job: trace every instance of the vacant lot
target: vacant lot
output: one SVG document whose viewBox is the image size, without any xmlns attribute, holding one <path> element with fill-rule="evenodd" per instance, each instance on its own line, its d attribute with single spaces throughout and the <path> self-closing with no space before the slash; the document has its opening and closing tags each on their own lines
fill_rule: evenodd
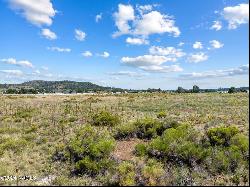
<svg viewBox="0 0 250 187">
<path fill-rule="evenodd" d="M 248 93 L 226 94 L 215 93 L 187 94 L 165 94 L 161 93 L 149 94 L 141 94 L 99 95 L 62 95 L 58 96 L 48 95 L 41 96 L 21 95 L 0 95 L 0 176 L 35 176 L 36 180 L 0 180 L 0 185 L 9 185 L 13 184 L 28 185 L 103 185 L 107 184 L 130 185 L 209 185 L 230 184 L 235 185 L 240 184 L 244 185 L 248 184 L 249 171 L 248 167 L 248 143 L 244 138 L 249 136 L 249 97 Z M 228 129 L 233 126 L 237 129 Z M 217 131 L 208 131 L 213 128 Z M 222 133 L 226 137 L 221 137 Z"/>
</svg>

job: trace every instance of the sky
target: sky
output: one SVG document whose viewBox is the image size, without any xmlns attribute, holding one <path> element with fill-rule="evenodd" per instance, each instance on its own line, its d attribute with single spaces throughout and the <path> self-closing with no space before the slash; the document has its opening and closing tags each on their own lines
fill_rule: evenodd
<svg viewBox="0 0 250 187">
<path fill-rule="evenodd" d="M 137 0 L 111 0 L 107 1 L 97 0 L 0 0 L 0 83 L 20 83 L 32 80 L 60 80 L 89 81 L 104 86 L 109 86 L 121 88 L 138 89 L 156 88 L 167 89 L 175 89 L 179 86 L 187 88 L 197 85 L 201 88 L 237 87 L 249 85 L 249 2 L 245 0 L 177 0 L 173 1 L 167 0 Z"/>
</svg>

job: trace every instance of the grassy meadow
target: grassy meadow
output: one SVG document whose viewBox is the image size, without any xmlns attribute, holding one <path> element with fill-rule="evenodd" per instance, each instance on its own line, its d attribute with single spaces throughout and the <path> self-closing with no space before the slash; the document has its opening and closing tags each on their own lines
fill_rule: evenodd
<svg viewBox="0 0 250 187">
<path fill-rule="evenodd" d="M 123 185 L 245 185 L 249 183 L 248 153 L 249 119 L 249 93 L 237 93 L 233 94 L 223 93 L 172 94 L 168 93 L 137 93 L 139 94 L 97 95 L 0 95 L 0 176 L 35 176 L 35 180 L 0 180 L 0 185 Z"/>
</svg>

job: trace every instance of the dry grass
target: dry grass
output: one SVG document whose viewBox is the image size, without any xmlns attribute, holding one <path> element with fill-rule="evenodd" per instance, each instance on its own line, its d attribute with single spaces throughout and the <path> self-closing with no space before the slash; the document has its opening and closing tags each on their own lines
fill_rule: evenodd
<svg viewBox="0 0 250 187">
<path fill-rule="evenodd" d="M 3 151 L 0 157 L 0 176 L 7 175 L 33 175 L 40 179 L 50 175 L 62 178 L 69 184 L 71 179 L 69 177 L 70 166 L 65 163 L 61 164 L 51 162 L 51 156 L 55 150 L 56 145 L 67 142 L 78 130 L 82 126 L 90 121 L 90 115 L 94 112 L 100 111 L 104 109 L 120 116 L 123 124 L 135 121 L 137 119 L 149 116 L 155 118 L 160 111 L 164 111 L 167 115 L 167 117 L 185 123 L 189 123 L 202 132 L 204 129 L 222 124 L 228 125 L 235 124 L 244 134 L 249 135 L 249 120 L 248 116 L 249 110 L 249 95 L 245 93 L 229 94 L 210 93 L 206 94 L 145 94 L 101 95 L 89 96 L 85 95 L 55 96 L 48 95 L 44 96 L 28 96 L 22 95 L 18 96 L 0 95 L 0 143 L 4 141 L 14 141 L 13 146 Z M 118 159 L 125 160 L 129 160 L 134 157 L 133 153 L 134 147 L 139 142 L 135 139 L 131 140 L 117 142 L 117 146 L 114 154 Z M 20 184 L 26 185 L 30 184 L 32 185 L 41 184 L 41 181 L 20 181 Z M 0 185 L 7 185 L 16 184 L 16 181 L 0 181 Z M 87 184 L 89 179 L 83 178 L 78 183 Z M 21 145 L 17 142 L 23 142 Z"/>
</svg>

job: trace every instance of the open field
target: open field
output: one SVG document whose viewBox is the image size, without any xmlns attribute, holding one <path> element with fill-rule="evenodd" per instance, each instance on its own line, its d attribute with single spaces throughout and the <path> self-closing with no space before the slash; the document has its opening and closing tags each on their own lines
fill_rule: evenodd
<svg viewBox="0 0 250 187">
<path fill-rule="evenodd" d="M 130 185 L 217 185 L 221 184 L 232 185 L 240 184 L 244 185 L 248 184 L 249 173 L 248 164 L 248 143 L 242 138 L 245 152 L 233 152 L 238 163 L 236 167 L 234 161 L 228 160 L 225 152 L 235 150 L 242 146 L 235 143 L 234 147 L 230 138 L 230 146 L 217 142 L 213 146 L 208 130 L 215 127 L 234 126 L 239 130 L 233 134 L 239 134 L 243 137 L 249 137 L 249 93 L 224 94 L 216 93 L 184 94 L 142 93 L 144 94 L 96 95 L 62 95 L 58 96 L 48 95 L 0 95 L 0 176 L 35 176 L 37 180 L 4 180 L 0 180 L 1 185 L 19 184 L 24 185 L 101 185 L 109 184 Z M 187 143 L 195 143 L 192 148 L 178 150 L 174 156 L 161 150 L 156 143 L 161 140 L 160 144 L 174 138 L 169 129 L 182 131 L 185 133 L 180 135 L 183 139 L 176 141 L 176 145 L 172 145 L 170 153 L 174 152 L 178 144 Z M 213 151 L 207 156 L 201 155 L 197 156 L 203 149 Z M 147 131 L 150 125 L 160 126 L 162 130 L 152 128 Z M 78 157 L 85 160 L 77 165 Z M 79 141 L 87 147 L 80 149 Z M 152 154 L 152 150 L 158 150 L 159 154 Z M 165 140 L 159 138 L 164 135 L 169 137 Z M 225 154 L 220 159 L 215 156 Z M 198 132 L 197 141 L 194 132 Z M 201 151 L 195 152 L 198 146 Z M 224 166 L 221 168 L 217 168 L 219 164 Z M 211 143 L 207 145 L 204 140 Z M 178 124 L 177 127 L 171 124 Z M 85 139 L 82 143 L 80 139 Z M 83 156 L 85 154 L 92 157 Z"/>
</svg>

